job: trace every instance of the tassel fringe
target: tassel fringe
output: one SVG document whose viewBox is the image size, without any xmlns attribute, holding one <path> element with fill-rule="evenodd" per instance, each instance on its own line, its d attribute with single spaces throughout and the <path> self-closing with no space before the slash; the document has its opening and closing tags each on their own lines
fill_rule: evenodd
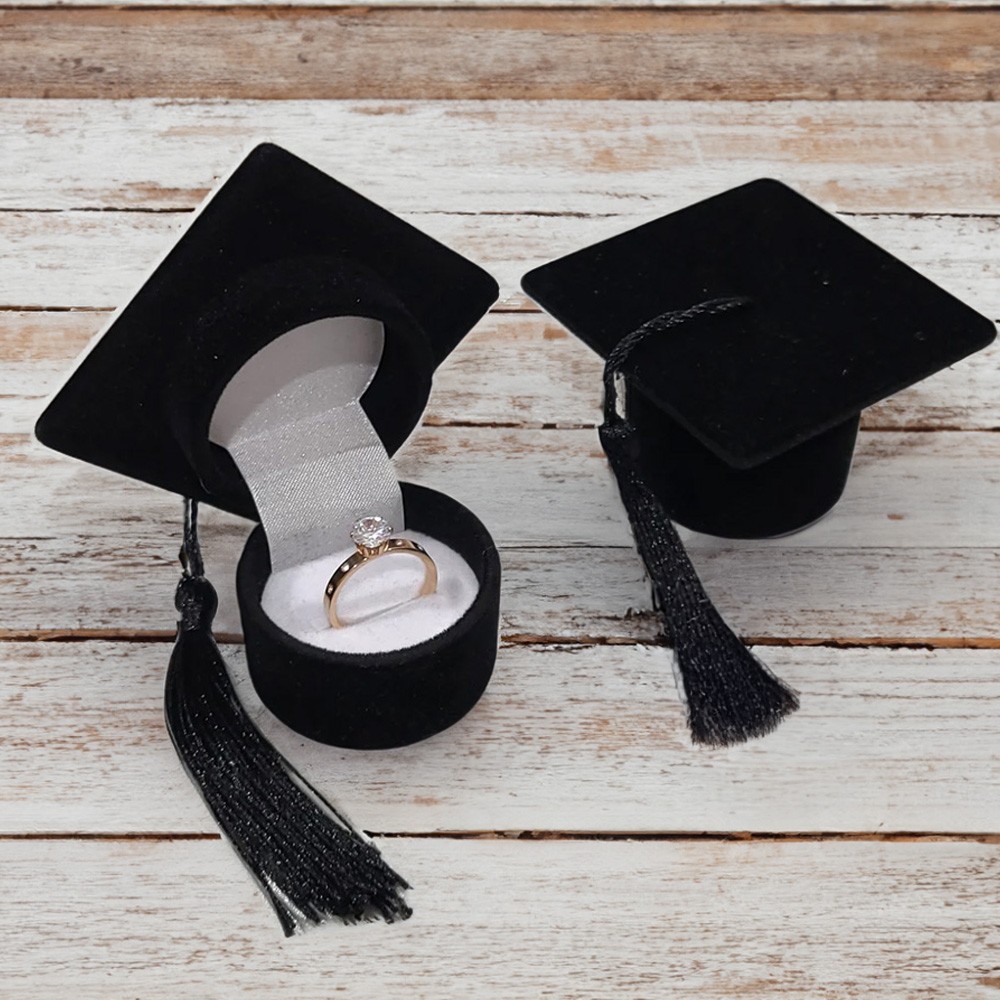
<svg viewBox="0 0 1000 1000">
<path fill-rule="evenodd" d="M 205 577 L 197 537 L 197 502 L 185 501 L 185 543 L 181 555 L 184 571 L 175 598 L 180 617 L 177 640 L 167 673 L 165 700 L 166 724 L 180 759 L 221 829 L 274 908 L 286 936 L 336 917 L 346 923 L 381 918 L 388 922 L 409 917 L 412 911 L 401 896 L 410 885 L 384 861 L 379 851 L 263 737 L 239 701 L 210 628 L 217 608 L 217 594 Z"/>
<path fill-rule="evenodd" d="M 745 304 L 743 299 L 725 299 L 704 303 L 691 309 L 659 316 L 624 338 L 608 358 L 605 370 L 605 419 L 600 431 L 601 441 L 616 476 L 640 554 L 652 582 L 655 605 L 663 617 L 664 635 L 673 645 L 687 705 L 689 727 L 694 743 L 725 747 L 771 733 L 785 717 L 799 707 L 798 695 L 775 675 L 734 635 L 706 594 L 676 530 L 656 496 L 647 487 L 640 469 L 638 436 L 624 414 L 619 411 L 616 379 L 621 375 L 633 351 L 644 339 L 700 316 L 716 314 Z"/>
</svg>

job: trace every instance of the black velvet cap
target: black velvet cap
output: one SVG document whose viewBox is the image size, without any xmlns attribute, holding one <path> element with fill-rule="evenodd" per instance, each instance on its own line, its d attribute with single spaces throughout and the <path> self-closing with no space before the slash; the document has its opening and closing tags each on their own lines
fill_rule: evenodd
<svg viewBox="0 0 1000 1000">
<path fill-rule="evenodd" d="M 249 517 L 257 517 L 251 496 L 227 452 L 207 440 L 212 412 L 225 385 L 252 355 L 285 332 L 316 319 L 341 315 L 369 316 L 384 321 L 385 345 L 379 368 L 361 403 L 390 454 L 405 440 L 424 412 L 433 372 L 498 297 L 498 285 L 478 266 L 281 148 L 267 143 L 255 148 L 211 198 L 137 294 L 122 309 L 36 423 L 36 436 L 55 450 Z"/>
<path fill-rule="evenodd" d="M 277 913 L 285 934 L 328 920 L 405 919 L 412 912 L 401 894 L 409 887 L 365 837 L 263 737 L 238 696 L 211 631 L 218 597 L 206 575 L 197 532 L 197 500 L 258 520 L 252 496 L 229 452 L 210 440 L 211 420 L 223 390 L 251 357 L 283 335 L 315 321 L 350 316 L 380 320 L 384 334 L 378 366 L 360 402 L 388 453 L 395 451 L 422 417 L 435 369 L 498 296 L 496 281 L 472 263 L 275 145 L 255 148 L 211 198 L 132 300 L 119 312 L 38 420 L 35 434 L 52 449 L 186 496 L 181 579 L 173 600 L 180 618 L 165 685 L 165 719 L 178 756 L 218 824 Z M 437 733 L 456 722 L 473 707 L 489 682 L 497 654 L 501 568 L 496 548 L 486 528 L 458 502 L 429 488 L 400 484 L 408 524 L 439 539 L 466 559 L 479 584 L 475 599 L 451 626 L 421 641 L 386 653 L 343 653 L 306 644 L 271 621 L 261 603 L 273 564 L 263 525 L 252 531 L 237 569 L 236 586 L 250 675 L 262 700 L 280 719 L 317 741 L 353 748 L 397 747 Z M 302 454 L 282 438 L 269 454 L 276 462 Z M 285 487 L 294 487 L 295 473 L 277 463 Z M 339 336 L 342 323 L 320 326 L 325 336 Z M 296 489 L 286 488 L 286 507 L 297 503 Z"/>
<path fill-rule="evenodd" d="M 861 410 L 990 344 L 995 325 L 836 218 L 780 182 L 764 178 L 723 193 L 535 269 L 523 277 L 524 290 L 604 358 L 624 336 L 656 317 L 716 299 L 736 298 L 746 301 L 725 313 L 700 317 L 642 343 L 628 372 L 630 418 L 644 431 L 644 463 L 673 516 L 687 525 L 716 534 L 752 537 L 794 530 L 819 516 L 839 499 L 846 477 Z"/>
</svg>

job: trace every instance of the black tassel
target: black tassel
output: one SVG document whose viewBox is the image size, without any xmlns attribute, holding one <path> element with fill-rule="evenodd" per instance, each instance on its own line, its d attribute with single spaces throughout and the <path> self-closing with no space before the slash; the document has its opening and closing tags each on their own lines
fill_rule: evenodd
<svg viewBox="0 0 1000 1000">
<path fill-rule="evenodd" d="M 690 732 L 695 743 L 720 746 L 737 744 L 772 732 L 784 717 L 799 708 L 798 695 L 773 674 L 732 632 L 707 596 L 677 532 L 658 499 L 647 486 L 641 471 L 640 444 L 633 426 L 619 409 L 617 379 L 624 373 L 633 350 L 647 338 L 702 316 L 718 314 L 743 305 L 746 299 L 722 299 L 703 303 L 687 310 L 662 314 L 626 336 L 609 355 L 604 372 L 605 396 L 604 422 L 600 429 L 601 442 L 613 468 L 640 554 L 651 580 L 655 605 L 662 615 L 665 636 L 673 645 L 686 699 Z"/>
<path fill-rule="evenodd" d="M 177 752 L 214 818 L 274 908 L 286 936 L 334 917 L 350 923 L 380 917 L 389 922 L 410 917 L 411 911 L 401 896 L 410 885 L 386 864 L 376 847 L 361 835 L 260 733 L 239 701 L 210 628 L 218 605 L 215 590 L 205 577 L 197 535 L 197 502 L 185 500 L 185 535 L 181 555 L 184 571 L 177 589 L 178 631 L 166 678 L 165 703 L 166 723 Z"/>
</svg>

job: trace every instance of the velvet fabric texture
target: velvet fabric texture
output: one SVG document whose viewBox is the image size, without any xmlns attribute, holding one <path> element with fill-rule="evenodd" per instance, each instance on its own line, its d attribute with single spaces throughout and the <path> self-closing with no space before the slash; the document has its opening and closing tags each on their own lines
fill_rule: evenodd
<svg viewBox="0 0 1000 1000">
<path fill-rule="evenodd" d="M 359 403 L 389 455 L 421 420 L 434 370 L 496 299 L 497 283 L 477 266 L 279 147 L 263 144 L 250 153 L 201 209 L 180 239 L 86 355 L 35 425 L 40 441 L 59 451 L 187 497 L 177 638 L 167 674 L 165 718 L 179 756 L 222 831 L 271 902 L 286 934 L 327 920 L 404 919 L 412 912 L 402 895 L 408 885 L 366 837 L 264 738 L 238 698 L 210 629 L 217 599 L 203 567 L 197 536 L 197 500 L 258 520 L 251 493 L 229 453 L 209 441 L 213 413 L 227 383 L 256 352 L 297 328 L 330 317 L 366 317 L 380 322 L 381 362 Z M 435 491 L 406 486 L 403 500 L 414 525 L 459 551 L 474 570 L 480 588 L 469 610 L 442 634 L 398 652 L 349 656 L 307 646 L 271 623 L 259 605 L 271 564 L 262 527 L 253 531 L 239 564 L 237 585 L 251 675 L 264 703 L 288 724 L 314 739 L 360 748 L 402 745 L 430 735 L 455 722 L 475 704 L 490 678 L 498 646 L 500 566 L 487 529 L 462 506 Z M 283 485 L 302 454 L 296 440 L 271 446 Z M 346 505 L 342 500 L 296 507 L 312 521 Z M 389 462 L 366 426 L 366 451 L 376 461 Z M 346 327 L 332 323 L 322 327 L 331 338 Z"/>
<path fill-rule="evenodd" d="M 475 264 L 281 148 L 267 144 L 255 148 L 213 195 L 131 301 L 117 315 L 37 421 L 36 434 L 47 445 L 77 458 L 258 521 L 251 494 L 228 453 L 208 439 L 213 410 L 228 381 L 257 351 L 290 330 L 325 317 L 360 316 L 381 320 L 386 336 L 378 369 L 360 402 L 389 455 L 398 448 L 422 418 L 435 369 L 493 303 L 499 291 L 494 279 Z M 446 632 L 412 648 L 368 658 L 345 656 L 305 645 L 274 626 L 260 610 L 260 594 L 270 567 L 263 531 L 253 534 L 240 565 L 239 588 L 251 672 L 265 705 L 305 735 L 346 746 L 388 746 L 411 742 L 444 728 L 470 709 L 486 686 L 496 657 L 499 614 L 499 563 L 492 539 L 478 520 L 462 506 L 435 492 L 406 486 L 406 513 L 414 526 L 458 549 L 476 573 L 482 590 L 468 613 Z"/>
<path fill-rule="evenodd" d="M 319 319 L 346 315 L 365 316 L 380 320 L 385 328 L 385 345 L 376 375 L 361 399 L 362 407 L 390 455 L 396 450 L 419 422 L 428 398 L 436 360 L 427 334 L 381 280 L 355 263 L 320 257 L 282 260 L 238 279 L 222 298 L 215 301 L 198 317 L 187 360 L 197 378 L 179 381 L 174 390 L 179 404 L 170 410 L 176 438 L 214 504 L 257 520 L 257 512 L 247 487 L 227 451 L 209 441 L 209 426 L 217 400 L 233 376 L 254 353 L 286 332 Z"/>
<path fill-rule="evenodd" d="M 433 372 L 498 296 L 496 281 L 478 266 L 286 151 L 267 143 L 253 150 L 209 201 L 132 300 L 119 312 L 35 425 L 38 438 L 52 449 L 255 520 L 257 511 L 229 456 L 208 442 L 208 427 L 216 401 L 229 378 L 260 347 L 293 328 L 325 316 L 358 315 L 382 319 L 386 329 L 385 352 L 378 372 L 361 403 L 391 455 L 421 419 Z"/>
<path fill-rule="evenodd" d="M 605 359 L 624 337 L 652 319 L 718 299 L 740 299 L 744 306 L 725 314 L 703 315 L 638 347 L 628 376 L 627 411 L 641 441 L 646 480 L 670 516 L 686 526 L 715 535 L 752 538 L 786 533 L 807 525 L 832 507 L 843 492 L 861 410 L 988 345 L 996 335 L 994 324 L 818 206 L 778 181 L 763 179 L 727 191 L 535 269 L 521 281 L 526 292 Z"/>
<path fill-rule="evenodd" d="M 628 380 L 627 413 L 638 440 L 638 464 L 647 485 L 658 498 L 669 518 L 690 529 L 719 537 L 753 539 L 777 536 L 806 527 L 826 514 L 839 501 L 847 482 L 860 421 L 857 415 L 797 447 L 749 469 L 736 468 L 721 459 L 640 391 L 632 380 Z"/>
</svg>

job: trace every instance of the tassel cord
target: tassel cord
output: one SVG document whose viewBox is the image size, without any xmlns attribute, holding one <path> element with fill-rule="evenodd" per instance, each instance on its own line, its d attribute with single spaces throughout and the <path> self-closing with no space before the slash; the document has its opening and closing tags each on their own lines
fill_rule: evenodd
<svg viewBox="0 0 1000 1000">
<path fill-rule="evenodd" d="M 660 335 L 702 317 L 718 315 L 748 305 L 749 299 L 734 297 L 706 301 L 688 309 L 664 314 L 648 321 L 621 339 L 609 355 L 603 373 L 605 397 L 604 423 L 600 430 L 600 438 L 612 464 L 621 489 L 632 501 L 626 507 L 640 553 L 650 575 L 657 604 L 696 609 L 714 606 L 705 591 L 675 527 L 637 469 L 637 433 L 620 405 L 618 383 L 625 374 L 635 351 L 652 336 Z M 685 625 L 683 616 L 674 616 L 669 624 L 675 628 Z M 688 621 L 695 622 L 699 615 L 693 611 Z"/>
<path fill-rule="evenodd" d="M 305 863 L 304 881 L 307 885 L 323 875 L 322 865 L 308 863 L 310 857 L 321 856 L 336 846 L 318 823 L 310 823 L 293 835 L 287 833 L 283 821 L 284 809 L 273 797 L 261 791 L 253 781 L 238 778 L 260 764 L 260 747 L 254 747 L 254 732 L 243 726 L 234 727 L 230 721 L 212 733 L 216 739 L 203 739 L 196 735 L 192 739 L 195 759 L 211 760 L 222 754 L 228 754 L 236 777 L 227 784 L 224 795 L 214 799 L 211 804 L 217 819 L 233 834 L 231 838 L 240 855 L 246 855 L 255 869 L 266 861 L 274 868 L 285 870 L 295 886 L 297 869 Z M 359 859 L 360 849 L 347 842 L 348 855 L 343 858 L 344 875 L 358 881 L 360 890 L 372 890 L 376 884 L 365 880 L 365 859 Z M 195 779 L 202 785 L 209 776 L 208 768 L 202 767 L 195 772 Z M 188 732 L 198 732 L 190 713 L 186 711 Z M 320 795 L 321 806 L 330 806 Z"/>
<path fill-rule="evenodd" d="M 203 766 L 194 773 L 200 786 L 219 785 L 221 792 L 209 800 L 210 807 L 254 872 L 268 870 L 290 899 L 305 898 L 309 886 L 328 886 L 326 906 L 354 911 L 368 895 L 375 894 L 386 877 L 402 882 L 385 864 L 372 846 L 330 825 L 321 813 L 316 813 L 304 792 L 293 786 L 260 788 L 251 776 L 259 772 L 262 764 L 277 768 L 283 760 L 251 725 L 233 726 L 233 719 L 224 717 L 218 728 L 208 731 L 212 738 L 192 739 L 193 759 L 205 761 L 225 760 L 227 776 L 223 783 L 213 782 L 212 767 Z M 337 883 L 351 887 L 349 892 L 334 887 L 328 870 L 331 857 L 337 858 Z M 189 732 L 198 733 L 197 720 L 188 712 Z M 211 685 L 225 698 L 229 683 Z M 301 822 L 289 829 L 289 815 L 301 816 Z M 271 885 L 265 880 L 264 890 L 273 896 Z M 329 804 L 319 796 L 318 808 Z M 390 916 L 388 908 L 382 907 L 383 916 Z"/>
<path fill-rule="evenodd" d="M 354 884 L 358 894 L 373 891 L 379 883 L 367 873 L 371 860 L 366 856 L 365 845 L 350 839 L 338 844 L 336 837 L 331 838 L 321 822 L 307 823 L 293 834 L 288 834 L 282 821 L 288 805 L 302 807 L 303 802 L 279 803 L 256 787 L 252 781 L 232 782 L 228 794 L 216 802 L 216 812 L 227 828 L 245 832 L 247 836 L 238 838 L 237 848 L 248 855 L 256 866 L 267 860 L 271 868 L 283 871 L 292 884 L 289 894 L 294 896 L 300 872 L 305 885 L 323 876 L 323 864 L 309 862 L 310 858 L 322 858 L 333 848 L 341 852 L 340 865 L 344 878 Z M 242 730 L 228 732 L 217 741 L 203 743 L 201 749 L 206 756 L 224 752 L 235 745 L 241 749 L 232 756 L 237 771 L 259 764 L 259 758 L 247 747 L 248 735 Z M 380 865 L 383 875 L 389 871 L 384 865 Z M 321 798 L 320 807 L 328 804 Z"/>
<path fill-rule="evenodd" d="M 685 310 L 666 313 L 651 320 L 624 337 L 609 354 L 604 371 L 604 421 L 600 429 L 600 439 L 614 471 L 639 551 L 650 577 L 655 608 L 660 612 L 666 638 L 672 643 L 683 686 L 692 738 L 697 743 L 719 746 L 735 744 L 771 732 L 785 716 L 798 708 L 798 696 L 768 669 L 730 630 L 706 593 L 677 532 L 658 498 L 647 485 L 641 467 L 641 442 L 624 406 L 620 405 L 618 384 L 628 373 L 635 350 L 649 338 L 704 317 L 715 316 L 745 306 L 749 300 L 740 298 L 710 300 Z"/>
<path fill-rule="evenodd" d="M 239 702 L 210 628 L 218 600 L 205 575 L 197 532 L 197 503 L 186 500 L 181 564 L 184 569 L 175 600 L 180 614 L 177 644 L 168 670 L 165 699 L 168 728 L 180 758 L 219 825 L 273 907 L 286 935 L 334 916 L 350 922 L 377 914 L 387 921 L 409 917 L 411 911 L 399 894 L 410 886 L 384 860 L 379 851 L 264 738 Z"/>
<path fill-rule="evenodd" d="M 273 828 L 275 832 L 272 839 L 276 848 L 283 847 L 282 856 L 295 857 L 304 845 L 283 835 L 284 827 L 280 824 L 281 807 L 246 777 L 258 762 L 264 743 L 257 730 L 238 712 L 219 720 L 218 727 L 206 733 L 199 733 L 186 706 L 182 704 L 179 709 L 184 712 L 196 746 L 201 751 L 196 759 L 211 761 L 226 753 L 237 766 L 233 770 L 234 779 L 224 789 L 230 793 L 219 800 L 220 809 L 230 809 L 252 800 L 255 808 L 246 810 L 249 816 L 254 817 L 261 828 Z M 281 757 L 290 776 L 306 785 L 310 794 L 302 790 L 301 797 L 313 797 L 321 807 L 330 812 L 349 832 L 358 833 L 334 807 L 287 762 Z M 305 830 L 315 848 L 330 846 L 321 838 L 322 827 L 311 823 Z M 220 699 L 233 700 L 235 696 L 228 691 L 228 681 L 221 683 L 213 679 L 214 694 Z M 203 766 L 195 776 L 201 780 L 207 775 L 207 768 Z M 231 820 L 236 813 L 225 816 Z M 280 756 L 271 748 L 276 759 Z"/>
<path fill-rule="evenodd" d="M 369 903 L 389 920 L 394 915 L 393 907 L 378 902 L 384 881 L 403 882 L 385 866 L 376 850 L 337 828 L 330 829 L 326 821 L 299 789 L 275 787 L 271 781 L 266 789 L 259 789 L 253 780 L 239 780 L 240 771 L 249 766 L 248 774 L 260 773 L 262 759 L 247 752 L 245 729 L 233 733 L 237 742 L 228 739 L 224 728 L 213 741 L 191 740 L 192 757 L 211 760 L 221 756 L 227 766 L 220 782 L 210 767 L 192 769 L 200 788 L 216 788 L 215 795 L 205 795 L 208 805 L 276 909 L 288 933 L 288 909 L 290 900 L 309 922 L 318 922 L 331 914 L 360 919 Z M 198 719 L 188 713 L 187 733 L 198 731 Z M 264 758 L 265 768 L 279 766 Z M 293 817 L 297 823 L 285 833 Z M 213 710 L 213 717 L 223 714 Z"/>
</svg>

